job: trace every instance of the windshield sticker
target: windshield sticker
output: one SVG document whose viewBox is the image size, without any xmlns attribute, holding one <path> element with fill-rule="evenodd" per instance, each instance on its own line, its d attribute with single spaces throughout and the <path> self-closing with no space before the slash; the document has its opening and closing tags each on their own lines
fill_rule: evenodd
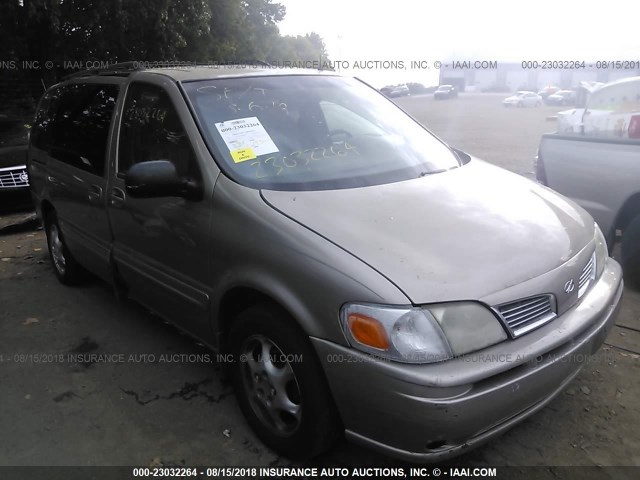
<svg viewBox="0 0 640 480">
<path fill-rule="evenodd" d="M 239 163 L 257 158 L 256 154 L 252 148 L 244 148 L 242 149 L 234 150 L 230 152 L 232 158 L 235 163 Z"/>
<path fill-rule="evenodd" d="M 279 152 L 279 150 L 257 117 L 250 117 L 241 119 L 233 120 L 214 124 L 222 137 L 233 158 L 236 163 L 272 153 Z M 233 151 L 242 160 L 236 160 Z M 245 158 L 245 155 L 255 155 L 250 158 Z M 237 151 L 244 152 L 238 155 Z"/>
</svg>

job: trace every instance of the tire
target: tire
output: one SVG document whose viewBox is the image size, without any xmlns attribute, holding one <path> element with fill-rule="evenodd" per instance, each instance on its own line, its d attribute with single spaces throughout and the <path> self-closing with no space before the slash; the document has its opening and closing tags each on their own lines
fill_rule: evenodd
<svg viewBox="0 0 640 480">
<path fill-rule="evenodd" d="M 247 421 L 261 440 L 270 448 L 279 454 L 294 459 L 306 459 L 314 457 L 330 448 L 342 429 L 323 371 L 308 338 L 284 310 L 268 304 L 261 304 L 250 307 L 235 318 L 229 333 L 229 350 L 235 358 L 230 373 L 239 405 Z M 301 359 L 296 361 L 293 355 Z"/>
<path fill-rule="evenodd" d="M 624 230 L 621 245 L 621 261 L 625 280 L 636 289 L 640 287 L 640 216 L 636 216 L 628 225 Z"/>
<path fill-rule="evenodd" d="M 75 259 L 71 254 L 65 242 L 55 212 L 49 212 L 45 218 L 45 225 L 48 249 L 50 258 L 56 275 L 60 282 L 67 285 L 76 285 L 81 283 L 87 278 L 87 272 Z"/>
</svg>

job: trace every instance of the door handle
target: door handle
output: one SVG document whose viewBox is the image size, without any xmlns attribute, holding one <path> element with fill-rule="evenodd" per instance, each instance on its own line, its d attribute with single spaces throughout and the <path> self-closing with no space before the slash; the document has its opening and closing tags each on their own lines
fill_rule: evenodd
<svg viewBox="0 0 640 480">
<path fill-rule="evenodd" d="M 91 185 L 89 188 L 88 194 L 88 198 L 90 202 L 97 203 L 102 199 L 103 190 L 100 186 L 96 185 Z"/>
<path fill-rule="evenodd" d="M 55 177 L 50 175 L 48 176 L 47 177 L 47 181 L 54 185 L 60 185 L 61 182 Z"/>
<path fill-rule="evenodd" d="M 119 188 L 115 187 L 111 189 L 110 198 L 110 204 L 115 208 L 121 208 L 124 204 L 126 196 L 124 191 Z"/>
</svg>

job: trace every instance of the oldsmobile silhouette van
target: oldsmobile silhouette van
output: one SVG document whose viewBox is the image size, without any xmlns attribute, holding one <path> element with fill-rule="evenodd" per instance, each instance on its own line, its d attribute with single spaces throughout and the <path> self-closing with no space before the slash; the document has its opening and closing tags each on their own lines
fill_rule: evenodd
<svg viewBox="0 0 640 480">
<path fill-rule="evenodd" d="M 495 436 L 542 408 L 578 374 L 588 356 L 598 350 L 614 322 L 623 289 L 620 266 L 608 256 L 604 237 L 589 214 L 574 203 L 544 187 L 449 147 L 374 89 L 355 79 L 331 73 L 236 66 L 137 70 L 123 65 L 106 70 L 82 72 L 49 89 L 41 100 L 31 135 L 28 162 L 33 198 L 44 223 L 54 271 L 63 284 L 77 284 L 89 271 L 213 348 L 233 355 L 230 371 L 242 412 L 259 437 L 274 451 L 292 458 L 311 457 L 329 449 L 338 435 L 393 456 L 415 461 L 433 461 L 456 455 Z"/>
</svg>

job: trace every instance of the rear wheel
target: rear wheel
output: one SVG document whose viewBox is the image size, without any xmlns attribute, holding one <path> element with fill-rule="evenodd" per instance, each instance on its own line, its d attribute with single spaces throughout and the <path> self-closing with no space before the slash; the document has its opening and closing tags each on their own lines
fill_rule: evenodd
<svg viewBox="0 0 640 480">
<path fill-rule="evenodd" d="M 636 216 L 624 230 L 621 245 L 621 260 L 623 267 L 623 271 L 625 279 L 636 288 L 640 287 L 640 216 Z"/>
<path fill-rule="evenodd" d="M 69 251 L 61 231 L 57 217 L 55 212 L 50 212 L 45 219 L 45 224 L 48 248 L 50 256 L 56 275 L 61 282 L 68 285 L 73 285 L 81 283 L 86 277 L 86 272 L 83 268 L 74 258 Z"/>
<path fill-rule="evenodd" d="M 231 372 L 231 376 L 240 407 L 248 422 L 261 440 L 269 447 L 283 456 L 298 459 L 310 458 L 327 450 L 340 432 L 340 422 L 320 364 L 307 337 L 282 309 L 268 304 L 252 306 L 240 313 L 234 321 L 229 336 L 229 348 L 235 359 Z"/>
</svg>

